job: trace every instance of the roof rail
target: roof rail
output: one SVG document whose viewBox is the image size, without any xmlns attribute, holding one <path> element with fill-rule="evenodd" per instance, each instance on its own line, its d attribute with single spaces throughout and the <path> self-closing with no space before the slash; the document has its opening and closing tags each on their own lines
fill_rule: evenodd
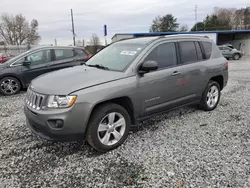
<svg viewBox="0 0 250 188">
<path fill-rule="evenodd" d="M 196 37 L 205 38 L 210 38 L 204 34 L 204 36 L 202 35 L 188 34 L 174 34 L 172 35 L 163 35 L 163 37 L 172 37 L 170 36 L 174 37 L 178 37 L 182 36 L 187 37 L 191 37 L 198 38 Z"/>
</svg>

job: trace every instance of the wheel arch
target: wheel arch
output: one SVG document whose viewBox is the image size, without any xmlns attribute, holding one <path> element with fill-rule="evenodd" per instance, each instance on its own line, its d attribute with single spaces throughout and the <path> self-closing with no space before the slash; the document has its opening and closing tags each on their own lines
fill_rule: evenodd
<svg viewBox="0 0 250 188">
<path fill-rule="evenodd" d="M 134 106 L 132 101 L 129 97 L 125 96 L 122 97 L 114 98 L 103 101 L 101 101 L 96 104 L 95 104 L 90 113 L 90 115 L 88 121 L 88 123 L 90 119 L 93 113 L 93 112 L 97 107 L 106 103 L 114 103 L 119 105 L 125 108 L 129 114 L 131 121 L 132 124 L 136 124 L 136 121 L 134 113 Z"/>
<path fill-rule="evenodd" d="M 21 85 L 21 89 L 24 89 L 25 88 L 25 84 L 24 83 L 19 76 L 18 76 L 14 74 L 4 74 L 0 76 L 0 80 L 6 77 L 13 77 L 19 81 Z"/>
<path fill-rule="evenodd" d="M 215 76 L 210 79 L 211 80 L 212 80 L 216 82 L 220 85 L 220 89 L 221 91 L 224 87 L 224 77 L 221 75 L 217 75 L 219 76 Z"/>
</svg>

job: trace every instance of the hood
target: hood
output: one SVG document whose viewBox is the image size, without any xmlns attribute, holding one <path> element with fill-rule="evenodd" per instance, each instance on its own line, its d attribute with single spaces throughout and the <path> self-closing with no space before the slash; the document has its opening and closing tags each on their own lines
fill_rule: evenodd
<svg viewBox="0 0 250 188">
<path fill-rule="evenodd" d="M 100 84 L 118 79 L 123 78 L 125 74 L 122 72 L 109 71 L 100 69 L 93 67 L 88 67 L 83 65 L 81 66 L 77 66 L 70 68 L 63 69 L 45 74 L 34 79 L 31 84 L 34 91 L 42 94 L 61 95 L 67 95 L 77 90 L 82 89 Z"/>
</svg>

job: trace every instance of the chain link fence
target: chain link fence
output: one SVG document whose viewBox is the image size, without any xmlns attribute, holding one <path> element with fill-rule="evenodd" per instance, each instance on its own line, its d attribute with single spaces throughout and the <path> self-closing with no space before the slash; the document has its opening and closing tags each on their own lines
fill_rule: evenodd
<svg viewBox="0 0 250 188">
<path fill-rule="evenodd" d="M 28 50 L 29 49 L 27 45 L 19 45 L 21 46 L 15 45 L 6 45 L 4 46 L 0 46 L 0 53 L 3 53 L 8 54 L 14 56 L 15 56 Z"/>
</svg>

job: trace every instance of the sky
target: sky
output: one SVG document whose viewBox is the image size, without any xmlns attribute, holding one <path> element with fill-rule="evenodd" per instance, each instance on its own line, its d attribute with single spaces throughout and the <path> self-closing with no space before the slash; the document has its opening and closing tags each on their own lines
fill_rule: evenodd
<svg viewBox="0 0 250 188">
<path fill-rule="evenodd" d="M 42 38 L 39 44 L 47 45 L 54 44 L 56 38 L 58 45 L 72 45 L 72 34 L 70 10 L 73 9 L 74 21 L 76 37 L 76 41 L 81 41 L 84 39 L 87 45 L 93 33 L 98 35 L 102 43 L 105 41 L 103 29 L 104 24 L 107 24 L 108 33 L 107 40 L 109 42 L 114 34 L 119 33 L 148 32 L 153 19 L 159 15 L 165 15 L 170 13 L 174 15 L 180 25 L 188 25 L 190 29 L 195 24 L 195 5 L 197 5 L 197 21 L 202 21 L 206 15 L 212 13 L 214 7 L 238 8 L 250 6 L 250 0 L 208 0 L 204 1 L 198 0 L 107 0 L 109 1 L 101 0 L 1 0 L 0 14 L 5 13 L 14 15 L 20 13 L 25 16 L 27 20 L 37 19 L 39 23 L 38 32 Z"/>
</svg>

